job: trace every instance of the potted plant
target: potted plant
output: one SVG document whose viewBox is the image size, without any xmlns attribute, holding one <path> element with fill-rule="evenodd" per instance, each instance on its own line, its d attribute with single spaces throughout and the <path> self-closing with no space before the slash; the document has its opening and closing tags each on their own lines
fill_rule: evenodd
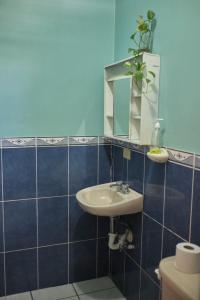
<svg viewBox="0 0 200 300">
<path fill-rule="evenodd" d="M 139 56 L 141 52 L 151 52 L 152 50 L 153 34 L 155 27 L 155 14 L 152 10 L 148 10 L 146 19 L 145 20 L 143 16 L 139 16 L 137 19 L 137 25 L 136 29 L 130 37 L 130 39 L 134 42 L 137 47 L 136 49 L 130 47 L 127 51 L 133 55 L 133 59 L 129 61 L 125 62 L 124 66 L 128 69 L 126 75 L 131 75 L 137 87 L 140 88 L 142 81 L 145 80 L 148 90 L 148 86 L 151 82 L 154 77 L 155 79 L 155 74 L 154 72 L 150 70 L 146 70 L 146 64 L 142 62 L 139 61 L 138 56 Z"/>
</svg>

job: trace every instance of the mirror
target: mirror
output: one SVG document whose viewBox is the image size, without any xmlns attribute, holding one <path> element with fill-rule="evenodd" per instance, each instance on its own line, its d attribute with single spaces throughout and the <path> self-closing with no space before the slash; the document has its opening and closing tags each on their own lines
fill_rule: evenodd
<svg viewBox="0 0 200 300">
<path fill-rule="evenodd" d="M 129 136 L 129 115 L 130 111 L 131 91 L 131 82 L 130 78 L 121 78 L 123 79 L 113 81 L 113 95 L 114 115 L 114 136 Z"/>
</svg>

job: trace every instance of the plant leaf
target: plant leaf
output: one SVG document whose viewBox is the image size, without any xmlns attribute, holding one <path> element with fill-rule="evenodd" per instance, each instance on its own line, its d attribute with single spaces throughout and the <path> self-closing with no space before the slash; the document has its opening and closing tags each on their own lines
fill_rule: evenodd
<svg viewBox="0 0 200 300">
<path fill-rule="evenodd" d="M 132 67 L 132 65 L 130 61 L 128 61 L 124 63 L 124 66 L 128 68 Z"/>
<path fill-rule="evenodd" d="M 134 40 L 137 33 L 138 32 L 134 32 L 130 37 L 130 39 Z"/>
<path fill-rule="evenodd" d="M 147 15 L 148 20 L 152 21 L 155 17 L 155 12 L 151 10 L 148 10 Z"/>
<path fill-rule="evenodd" d="M 147 85 L 151 82 L 151 80 L 147 78 L 146 77 L 146 81 Z"/>
<path fill-rule="evenodd" d="M 148 71 L 148 73 L 152 75 L 153 78 L 157 77 L 156 76 L 154 72 L 152 71 Z"/>
<path fill-rule="evenodd" d="M 140 24 L 144 23 L 144 21 L 143 16 L 138 16 L 136 20 L 137 23 Z"/>
<path fill-rule="evenodd" d="M 133 76 L 134 75 L 132 71 L 129 71 L 124 74 L 128 76 Z"/>
</svg>

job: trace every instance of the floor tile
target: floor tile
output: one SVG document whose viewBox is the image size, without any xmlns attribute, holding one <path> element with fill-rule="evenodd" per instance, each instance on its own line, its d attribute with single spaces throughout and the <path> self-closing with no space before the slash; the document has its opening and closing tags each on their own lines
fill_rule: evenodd
<svg viewBox="0 0 200 300">
<path fill-rule="evenodd" d="M 79 296 L 80 300 L 93 300 L 93 299 L 97 300 L 101 300 L 105 299 L 114 300 L 118 299 L 119 300 L 124 300 L 126 299 L 117 288 L 112 288 L 110 289 L 109 289 L 93 293 L 82 295 Z"/>
<path fill-rule="evenodd" d="M 37 290 L 32 291 L 32 294 L 33 300 L 52 300 L 70 298 L 68 297 L 74 296 L 76 295 L 75 291 L 72 285 L 70 284 L 66 285 L 65 285 L 53 287 Z M 76 297 L 73 298 L 76 299 Z"/>
<path fill-rule="evenodd" d="M 112 280 L 108 277 L 103 277 L 95 279 L 79 282 L 73 284 L 74 288 L 75 288 L 78 295 L 85 294 L 91 292 L 102 290 L 110 288 L 115 287 L 115 285 Z"/>
<path fill-rule="evenodd" d="M 67 300 L 65 299 L 70 300 L 79 300 L 79 298 L 77 297 L 72 297 L 68 298 L 61 299 L 63 300 Z"/>
<path fill-rule="evenodd" d="M 29 292 L 25 292 L 27 293 L 22 293 L 8 296 L 4 297 L 0 297 L 0 300 L 32 300 L 31 295 Z"/>
</svg>

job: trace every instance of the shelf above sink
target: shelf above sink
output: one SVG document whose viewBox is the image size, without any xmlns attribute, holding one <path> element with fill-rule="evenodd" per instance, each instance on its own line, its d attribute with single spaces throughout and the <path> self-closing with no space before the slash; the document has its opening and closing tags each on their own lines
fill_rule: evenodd
<svg viewBox="0 0 200 300">
<path fill-rule="evenodd" d="M 129 193 L 125 194 L 118 191 L 117 187 L 111 187 L 112 182 L 104 184 L 94 186 L 84 189 L 80 190 L 76 195 L 77 200 L 82 209 L 87 212 L 94 215 L 101 216 L 107 216 L 111 217 L 136 213 L 143 211 L 143 195 L 129 188 Z"/>
</svg>

